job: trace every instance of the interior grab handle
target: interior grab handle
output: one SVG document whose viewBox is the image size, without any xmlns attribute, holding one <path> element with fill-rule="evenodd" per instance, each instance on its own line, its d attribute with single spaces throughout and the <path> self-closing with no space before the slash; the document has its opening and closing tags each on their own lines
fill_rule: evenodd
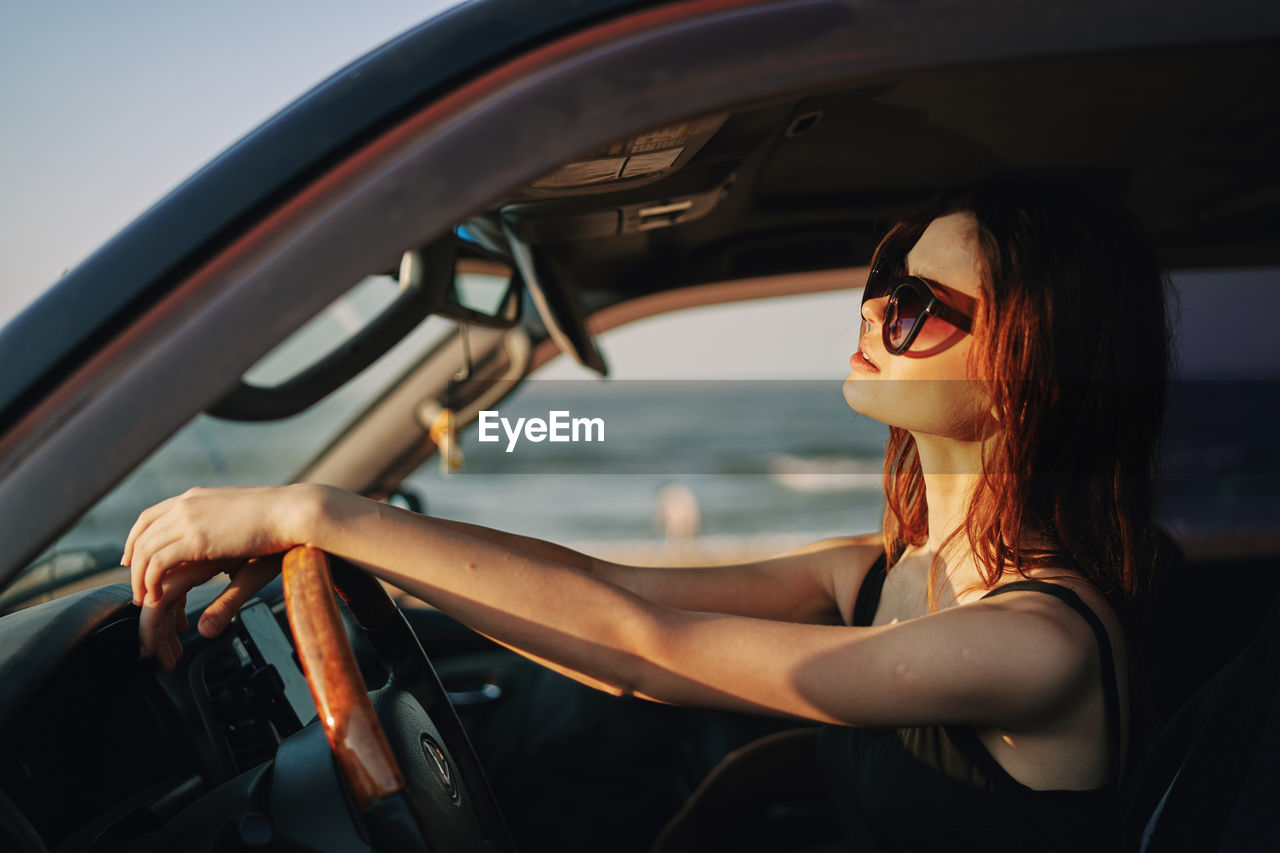
<svg viewBox="0 0 1280 853">
<path fill-rule="evenodd" d="M 446 691 L 450 701 L 455 707 L 470 707 L 491 703 L 500 699 L 504 693 L 497 683 L 487 682 L 476 689 L 457 691 Z"/>
</svg>

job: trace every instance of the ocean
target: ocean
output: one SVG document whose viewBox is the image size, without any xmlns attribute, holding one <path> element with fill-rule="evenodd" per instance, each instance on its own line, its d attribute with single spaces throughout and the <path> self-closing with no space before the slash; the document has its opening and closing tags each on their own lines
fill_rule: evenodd
<svg viewBox="0 0 1280 853">
<path fill-rule="evenodd" d="M 558 408 L 578 417 L 600 417 L 607 426 L 603 443 L 517 443 L 508 454 L 509 437 L 499 429 L 500 442 L 480 443 L 474 424 L 460 435 L 465 464 L 462 473 L 443 473 L 439 464 L 427 464 L 406 481 L 423 497 L 429 512 L 562 542 L 657 538 L 660 490 L 676 484 L 696 499 L 702 537 L 742 537 L 769 533 L 819 537 L 880 530 L 884 508 L 881 474 L 888 427 L 848 409 L 838 381 L 625 381 L 613 382 L 532 382 L 499 410 L 504 418 L 541 417 Z M 1158 517 L 1170 531 L 1187 536 L 1268 531 L 1280 516 L 1280 447 L 1274 440 L 1279 396 L 1270 381 L 1183 381 L 1172 384 L 1162 450 L 1162 479 L 1158 486 Z"/>
<path fill-rule="evenodd" d="M 660 538 L 662 529 L 657 519 L 660 494 L 683 490 L 696 501 L 699 536 L 736 537 L 769 534 L 803 534 L 818 537 L 878 529 L 883 509 L 881 470 L 887 427 L 851 411 L 842 398 L 840 381 L 725 380 L 627 381 L 534 381 L 496 410 L 513 425 L 520 416 L 547 419 L 550 411 L 568 411 L 569 417 L 597 418 L 604 423 L 603 441 L 512 443 L 505 430 L 495 430 L 501 441 L 481 443 L 476 424 L 461 432 L 464 470 L 445 474 L 438 462 L 421 467 L 405 484 L 423 496 L 428 512 L 561 542 Z"/>
</svg>

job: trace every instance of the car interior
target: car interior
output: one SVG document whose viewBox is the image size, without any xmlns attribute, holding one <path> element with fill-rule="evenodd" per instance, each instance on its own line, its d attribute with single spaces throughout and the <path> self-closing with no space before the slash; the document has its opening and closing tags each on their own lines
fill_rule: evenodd
<svg viewBox="0 0 1280 853">
<path fill-rule="evenodd" d="M 172 674 L 137 658 L 137 616 L 117 551 L 140 508 L 193 485 L 324 482 L 430 513 L 441 497 L 422 488 L 424 470 L 470 465 L 478 413 L 515 398 L 547 367 L 570 359 L 608 384 L 611 331 L 704 306 L 858 289 L 884 229 L 939 190 L 998 175 L 1070 184 L 1124 205 L 1140 218 L 1181 299 L 1179 366 L 1170 413 L 1171 446 L 1204 448 L 1169 458 L 1163 521 L 1167 535 L 1145 648 L 1157 717 L 1167 722 L 1251 643 L 1280 592 L 1277 455 L 1260 423 L 1276 422 L 1271 386 L 1280 362 L 1200 369 L 1198 344 L 1223 330 L 1187 309 L 1239 289 L 1262 308 L 1227 320 L 1245 336 L 1266 337 L 1280 261 L 1280 176 L 1275 165 L 1280 103 L 1258 90 L 1280 74 L 1276 40 L 1260 37 L 886 66 L 706 106 L 653 106 L 664 118 L 592 145 L 551 145 L 544 166 L 477 204 L 454 205 L 447 224 L 404 229 L 383 240 L 352 232 L 351 262 L 332 264 L 327 242 L 297 227 L 309 255 L 321 293 L 280 314 L 275 336 L 211 364 L 191 362 L 192 404 L 175 391 L 172 421 L 147 426 L 163 439 L 118 461 L 127 477 L 103 473 L 75 516 L 54 523 L 0 599 L 0 721 L 7 746 L 0 756 L 0 850 L 375 850 L 332 770 L 287 618 L 283 583 L 273 581 L 220 637 L 205 640 L 193 628 L 217 581 L 191 594 L 183 657 Z M 794 721 L 660 705 L 599 693 L 534 665 L 427 605 L 391 589 L 413 636 L 407 639 L 362 593 L 339 607 L 365 688 L 374 694 L 395 680 L 416 637 L 482 766 L 502 817 L 484 812 L 434 838 L 432 849 L 621 850 L 696 849 L 708 842 L 671 822 L 697 790 L 717 815 L 715 844 L 745 850 L 820 850 L 840 835 Z M 271 227 L 286 230 L 325 205 L 340 160 L 294 186 Z M 434 193 L 429 176 L 402 170 L 396 194 L 376 199 L 385 216 L 397 215 L 394 198 Z M 169 316 L 197 324 L 214 302 L 193 283 Z M 78 474 L 55 497 L 64 501 L 93 479 L 91 456 L 70 458 Z M 189 283 L 225 260 L 214 252 L 182 272 Z M 33 446 L 20 416 L 5 452 Z M 361 584 L 336 564 L 334 578 L 347 593 Z M 497 145 L 476 153 L 478 163 L 503 159 Z M 503 507 L 500 489 L 480 500 Z M 458 735 L 439 735 L 455 754 Z"/>
</svg>

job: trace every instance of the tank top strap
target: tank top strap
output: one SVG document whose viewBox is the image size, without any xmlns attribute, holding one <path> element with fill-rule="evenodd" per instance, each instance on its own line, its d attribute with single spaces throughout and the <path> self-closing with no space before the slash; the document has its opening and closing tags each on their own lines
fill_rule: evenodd
<svg viewBox="0 0 1280 853">
<path fill-rule="evenodd" d="M 861 584 L 852 613 L 851 626 L 870 626 L 873 622 L 887 574 L 887 555 L 882 551 L 880 555 L 868 570 Z"/>
<path fill-rule="evenodd" d="M 985 594 L 982 599 L 1009 592 L 1024 591 L 1035 591 L 1053 595 L 1076 611 L 1089 625 L 1094 632 L 1099 646 L 1105 709 L 1113 762 L 1117 776 L 1113 784 L 1117 784 L 1120 767 L 1120 708 L 1118 684 L 1114 659 L 1109 635 L 1099 616 L 1072 590 L 1064 586 L 1037 580 L 1025 580 L 999 586 Z"/>
</svg>

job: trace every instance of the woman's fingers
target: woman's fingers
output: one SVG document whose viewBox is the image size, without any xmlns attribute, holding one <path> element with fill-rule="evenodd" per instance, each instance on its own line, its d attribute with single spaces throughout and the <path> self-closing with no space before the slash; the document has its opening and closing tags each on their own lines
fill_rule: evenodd
<svg viewBox="0 0 1280 853">
<path fill-rule="evenodd" d="M 154 520 L 164 514 L 180 497 L 176 496 L 160 502 L 142 511 L 138 518 L 132 526 L 127 537 L 120 564 L 128 566 L 132 564 L 132 556 L 134 547 L 138 538 Z"/>
<path fill-rule="evenodd" d="M 274 555 L 249 561 L 234 572 L 230 583 L 206 608 L 198 623 L 198 631 L 206 638 L 215 637 L 223 630 L 241 606 L 279 573 L 281 568 L 281 555 Z"/>
<path fill-rule="evenodd" d="M 130 567 L 130 577 L 134 603 L 140 607 L 143 603 L 146 592 L 145 573 L 146 561 L 145 556 L 147 552 L 145 548 L 139 548 L 139 540 L 151 527 L 153 523 L 160 515 L 159 511 L 163 504 L 159 504 L 144 511 L 134 525 L 127 540 L 122 563 Z"/>
<path fill-rule="evenodd" d="M 159 658 L 162 666 L 166 672 L 172 672 L 181 653 L 181 645 L 176 633 L 175 618 L 175 611 L 171 608 L 166 608 L 162 623 L 162 628 L 158 643 L 158 648 L 160 652 Z"/>
<path fill-rule="evenodd" d="M 153 520 L 146 530 L 133 544 L 130 555 L 131 559 L 130 572 L 135 601 L 140 607 L 149 597 L 154 597 L 160 592 L 159 582 L 162 571 L 161 564 L 156 562 L 155 557 L 169 547 L 181 544 L 184 532 L 180 529 L 172 529 L 166 518 L 158 518 Z M 176 555 L 177 550 L 167 552 L 170 557 Z M 193 555 L 191 559 L 198 559 Z"/>
<path fill-rule="evenodd" d="M 181 634 L 185 633 L 188 621 L 182 604 L 176 603 L 162 607 L 144 607 L 140 619 L 140 632 L 142 636 L 142 644 L 141 657 L 154 657 L 166 672 L 172 672 L 182 655 Z"/>
<path fill-rule="evenodd" d="M 212 561 L 207 563 L 184 563 L 175 567 L 166 574 L 162 581 L 163 589 L 157 588 L 163 600 L 162 604 L 150 599 L 144 602 L 139 619 L 139 636 L 142 657 L 159 656 L 166 646 L 168 636 L 188 632 L 189 626 L 186 611 L 187 594 L 193 588 L 207 581 L 222 570 L 229 561 Z"/>
<path fill-rule="evenodd" d="M 294 508 L 314 497 L 314 489 L 282 488 L 194 489 L 142 511 L 127 537 L 121 561 L 130 566 L 130 582 L 135 603 L 142 608 L 138 629 L 144 657 L 153 656 L 168 670 L 183 653 L 178 636 L 191 630 L 185 611 L 186 592 L 221 571 L 234 572 L 234 580 L 204 613 L 198 629 L 207 637 L 216 636 L 244 602 L 280 571 L 279 553 L 301 539 L 295 528 L 299 515 Z M 243 560 L 277 553 L 275 559 L 257 560 L 245 565 Z"/>
<path fill-rule="evenodd" d="M 227 586 L 204 611 L 197 627 L 202 636 L 209 638 L 216 637 L 245 602 L 254 595 L 280 572 L 282 554 L 246 561 L 231 559 L 179 564 L 166 571 L 142 606 L 139 621 L 140 656 L 144 658 L 153 656 L 166 671 L 172 671 L 183 654 L 181 636 L 189 632 L 190 623 L 186 613 L 186 604 L 188 591 L 222 571 L 228 571 L 233 577 Z"/>
<path fill-rule="evenodd" d="M 174 565 L 181 562 L 202 562 L 234 556 L 246 558 L 278 552 L 296 543 L 296 535 L 288 530 L 287 520 L 298 517 L 293 510 L 299 500 L 307 500 L 312 491 L 280 488 L 194 489 L 156 505 L 142 512 L 127 537 L 123 558 L 130 567 L 133 593 L 138 603 L 158 595 L 159 579 Z"/>
<path fill-rule="evenodd" d="M 167 583 L 167 576 L 185 566 L 207 567 L 214 561 L 208 561 L 191 552 L 191 548 L 181 537 L 165 544 L 147 558 L 146 563 L 143 569 L 145 598 L 150 598 L 153 603 L 158 603 L 165 597 L 166 587 L 180 586 Z M 189 584 L 186 589 L 199 584 L 213 576 L 216 571 L 206 572 L 204 577 Z"/>
<path fill-rule="evenodd" d="M 164 613 L 159 607 L 152 605 L 144 605 L 139 616 L 139 637 L 141 644 L 140 656 L 144 658 L 153 657 L 157 646 L 157 637 L 162 627 Z"/>
<path fill-rule="evenodd" d="M 175 667 L 182 654 L 182 649 L 181 642 L 176 631 L 169 635 L 169 659 L 165 670 L 171 672 Z"/>
</svg>

